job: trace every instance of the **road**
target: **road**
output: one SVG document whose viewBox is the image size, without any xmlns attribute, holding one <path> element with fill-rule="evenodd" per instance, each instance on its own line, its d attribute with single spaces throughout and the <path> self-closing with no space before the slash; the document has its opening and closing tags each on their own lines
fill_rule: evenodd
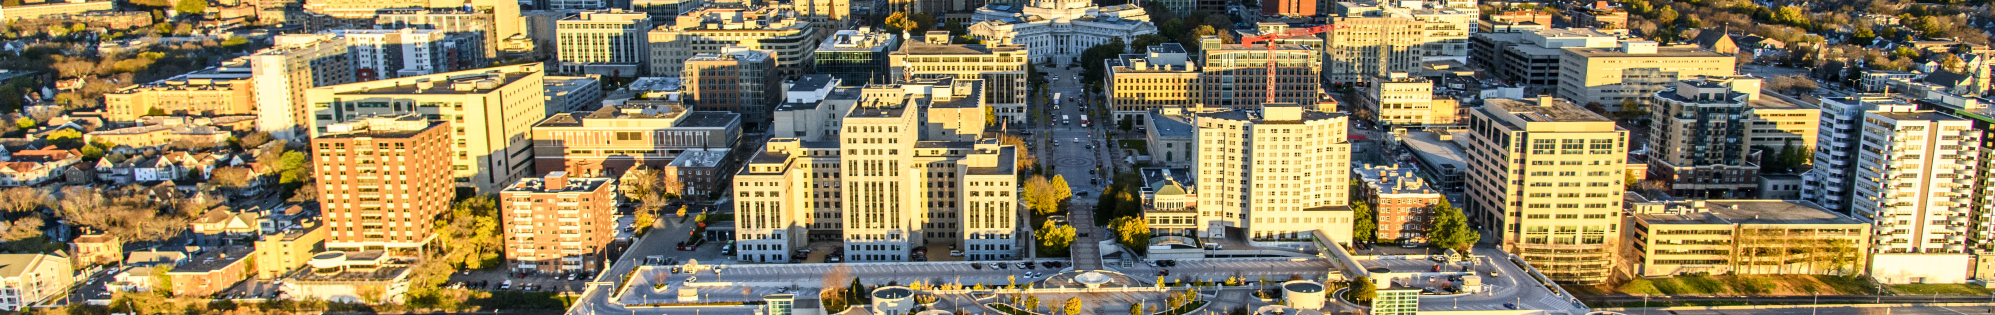
<svg viewBox="0 0 1995 315">
<path fill-rule="evenodd" d="M 1049 117 L 1056 121 L 1039 127 L 1037 134 L 1051 148 L 1035 148 L 1042 163 L 1052 167 L 1051 171 L 1064 179 L 1075 196 L 1070 200 L 1068 217 L 1071 225 L 1077 228 L 1077 236 L 1071 252 L 1077 270 L 1098 270 L 1102 268 L 1099 258 L 1103 251 L 1095 245 L 1108 233 L 1097 227 L 1098 222 L 1094 222 L 1093 206 L 1095 195 L 1102 192 L 1113 170 L 1108 163 L 1114 156 L 1107 148 L 1113 145 L 1103 139 L 1105 121 L 1100 113 L 1101 100 L 1088 97 L 1084 92 L 1085 85 L 1079 82 L 1079 68 L 1056 68 L 1044 69 L 1052 80 L 1048 83 L 1049 95 L 1058 94 L 1060 107 L 1049 112 Z M 1093 121 L 1083 120 L 1084 115 Z"/>
<path fill-rule="evenodd" d="M 1684 310 L 1634 309 L 1614 311 L 1631 315 L 1663 315 L 1667 314 L 1682 315 L 1954 315 L 1977 314 L 1995 314 L 1995 310 L 1987 306 L 1959 306 L 1947 307 L 1933 306 L 1885 307 L 1833 305 L 1805 306 L 1765 309 L 1715 310 Z"/>
</svg>

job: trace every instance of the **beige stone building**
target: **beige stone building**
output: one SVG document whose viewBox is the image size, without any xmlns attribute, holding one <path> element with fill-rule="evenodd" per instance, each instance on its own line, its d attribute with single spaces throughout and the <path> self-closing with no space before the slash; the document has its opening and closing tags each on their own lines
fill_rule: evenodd
<svg viewBox="0 0 1995 315">
<path fill-rule="evenodd" d="M 1372 14 L 1358 14 L 1332 18 L 1333 24 L 1344 26 L 1328 33 L 1329 44 L 1324 59 L 1322 69 L 1324 80 L 1333 83 L 1361 83 L 1374 76 L 1386 75 L 1392 72 L 1418 72 L 1426 54 L 1427 23 L 1407 16 L 1389 16 L 1380 11 Z M 1462 52 L 1466 53 L 1466 34 L 1462 34 Z"/>
<path fill-rule="evenodd" d="M 312 220 L 302 220 L 295 226 L 290 226 L 284 230 L 266 234 L 254 243 L 256 259 L 256 277 L 260 279 L 272 279 L 281 277 L 292 271 L 305 266 L 312 255 L 324 251 L 328 228 L 322 221 Z"/>
<path fill-rule="evenodd" d="M 1451 98 L 1444 95 L 1438 96 L 1434 94 L 1434 82 L 1422 77 L 1414 77 L 1404 72 L 1393 72 L 1386 75 L 1369 78 L 1361 99 L 1362 107 L 1358 108 L 1360 115 L 1367 116 L 1377 123 L 1394 126 L 1420 126 L 1453 124 L 1456 120 L 1458 103 Z"/>
<path fill-rule="evenodd" d="M 1606 282 L 1615 263 L 1610 252 L 1618 246 L 1621 206 L 1629 146 L 1627 130 L 1620 128 L 1611 120 L 1563 100 L 1545 97 L 1534 100 L 1488 99 L 1483 106 L 1469 110 L 1468 132 L 1458 133 L 1459 141 L 1467 144 L 1469 171 L 1466 178 L 1468 203 L 1463 208 L 1471 223 L 1495 231 L 1507 252 L 1515 253 L 1556 281 L 1582 283 Z"/>
<path fill-rule="evenodd" d="M 507 269 L 518 271 L 560 272 L 587 270 L 601 270 L 604 251 L 616 235 L 617 189 L 615 179 L 570 177 L 565 171 L 550 172 L 543 178 L 525 178 L 500 192 L 504 241 L 506 249 Z"/>
<path fill-rule="evenodd" d="M 329 229 L 324 246 L 329 249 L 357 251 L 387 249 L 393 255 L 414 257 L 422 247 L 435 239 L 433 220 L 450 209 L 455 193 L 450 180 L 451 157 L 435 153 L 446 152 L 453 123 L 428 121 L 414 114 L 395 117 L 373 117 L 328 126 L 329 131 L 312 140 L 314 158 L 323 216 Z"/>
<path fill-rule="evenodd" d="M 1198 161 L 1196 165 L 1200 235 L 1210 237 L 1224 231 L 1221 227 L 1245 228 L 1252 242 L 1273 246 L 1305 242 L 1314 237 L 1313 232 L 1323 231 L 1339 242 L 1349 242 L 1353 214 L 1349 209 L 1350 161 L 1350 144 L 1346 135 L 1347 117 L 1343 114 L 1303 109 L 1301 105 L 1272 103 L 1257 111 L 1235 110 L 1199 114 L 1195 120 L 1198 130 Z"/>
<path fill-rule="evenodd" d="M 1703 200 L 1668 202 L 1651 202 L 1631 193 L 1628 203 L 1632 213 L 1627 220 L 1626 246 L 1622 251 L 1631 257 L 1634 276 L 1655 277 L 1694 274 L 1789 274 L 1846 275 L 1865 273 L 1871 225 L 1860 220 L 1823 209 L 1811 202 L 1795 200 Z"/>
<path fill-rule="evenodd" d="M 17 5 L 0 8 L 0 20 L 9 20 L 28 19 L 48 17 L 56 17 L 96 11 L 113 11 L 115 7 L 115 1 L 98 1 L 70 0 L 63 2 L 56 2 L 26 5 Z"/>
<path fill-rule="evenodd" d="M 1200 37 L 1202 55 L 1200 91 L 1203 95 L 1201 102 L 1205 108 L 1197 111 L 1209 111 L 1258 106 L 1265 103 L 1280 103 L 1314 105 L 1321 99 L 1320 77 L 1318 70 L 1324 67 L 1322 56 L 1316 50 L 1304 45 L 1278 45 L 1275 54 L 1276 71 L 1273 84 L 1267 75 L 1268 49 L 1263 45 L 1247 46 L 1232 44 L 1222 44 L 1219 38 L 1212 36 Z M 1274 86 L 1272 100 L 1268 96 L 1270 83 Z"/>
<path fill-rule="evenodd" d="M 972 45 L 939 44 L 920 41 L 908 41 L 902 44 L 901 49 L 889 54 L 888 81 L 905 83 L 905 78 L 926 79 L 951 78 L 961 80 L 979 80 L 984 86 L 980 88 L 983 102 L 994 109 L 997 116 L 1013 123 L 1024 123 L 1028 116 L 1027 107 L 1029 96 L 1028 64 L 1030 51 L 1023 45 L 994 44 Z"/>
<path fill-rule="evenodd" d="M 1140 55 L 1132 54 L 1123 55 L 1119 58 L 1106 60 L 1107 76 L 1104 87 L 1108 96 L 1108 103 L 1116 121 L 1131 119 L 1134 126 L 1146 126 L 1144 117 L 1149 111 L 1165 108 L 1192 110 L 1201 108 L 1200 71 L 1197 64 L 1191 60 L 1183 47 L 1175 42 L 1149 47 L 1146 53 Z"/>
<path fill-rule="evenodd" d="M 530 130 L 533 124 L 546 118 L 542 66 L 538 63 L 524 64 L 312 88 L 306 94 L 315 112 L 311 119 L 314 134 L 323 134 L 327 125 L 360 117 L 417 113 L 430 120 L 451 122 L 449 159 L 456 183 L 462 187 L 474 187 L 483 192 L 491 192 L 515 182 L 529 171 L 532 164 Z"/>
<path fill-rule="evenodd" d="M 820 27 L 787 6 L 770 6 L 748 9 L 709 5 L 678 16 L 670 23 L 658 26 L 648 32 L 651 75 L 671 77 L 680 75 L 686 61 L 697 55 L 722 53 L 723 48 L 736 46 L 771 52 L 779 72 L 785 76 L 802 73 L 813 64 L 814 53 L 824 36 Z"/>
<path fill-rule="evenodd" d="M 732 148 L 741 138 L 740 114 L 711 111 L 688 111 L 682 106 L 658 104 L 643 104 L 634 101 L 620 106 L 606 106 L 594 111 L 555 114 L 533 126 L 532 132 L 536 173 L 544 174 L 563 170 L 574 176 L 614 176 L 624 174 L 632 167 L 644 165 L 655 169 L 665 167 L 682 153 L 691 150 Z"/>
<path fill-rule="evenodd" d="M 1607 48 L 1585 47 L 1566 47 L 1560 56 L 1561 67 L 1556 96 L 1579 104 L 1598 103 L 1615 111 L 1624 100 L 1639 102 L 1650 97 L 1676 81 L 1699 76 L 1730 76 L 1735 74 L 1736 58 L 1694 46 L 1676 46 L 1660 47 L 1654 41 L 1621 41 L 1619 47 Z"/>
<path fill-rule="evenodd" d="M 247 64 L 239 61 L 224 64 L 220 67 L 210 68 L 155 82 L 127 87 L 105 95 L 105 119 L 114 122 L 136 122 L 141 117 L 156 113 L 171 115 L 210 116 L 243 115 L 254 115 L 258 113 L 251 77 Z"/>
</svg>

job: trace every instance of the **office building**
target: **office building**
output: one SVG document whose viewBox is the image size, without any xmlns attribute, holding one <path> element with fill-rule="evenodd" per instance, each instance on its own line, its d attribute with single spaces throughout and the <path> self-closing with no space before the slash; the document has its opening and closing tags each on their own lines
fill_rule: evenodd
<svg viewBox="0 0 1995 315">
<path fill-rule="evenodd" d="M 1338 242 L 1349 242 L 1352 213 L 1349 208 L 1350 144 L 1346 136 L 1347 118 L 1344 114 L 1303 109 L 1301 105 L 1281 103 L 1261 104 L 1259 110 L 1239 109 L 1199 114 L 1195 120 L 1198 130 L 1198 200 L 1199 222 L 1206 236 L 1219 235 L 1225 227 L 1244 228 L 1252 243 L 1273 246 L 1312 239 L 1317 231 L 1325 232 Z"/>
<path fill-rule="evenodd" d="M 907 41 L 901 45 L 901 49 L 890 55 L 889 79 L 899 83 L 907 78 L 924 79 L 954 78 L 958 81 L 975 80 L 985 85 L 980 88 L 984 104 L 991 107 L 1001 120 L 1013 123 L 1024 123 L 1028 116 L 1027 107 L 1029 96 L 1028 63 L 1034 53 L 1021 45 L 986 44 L 982 45 L 960 45 L 938 44 L 920 41 Z"/>
<path fill-rule="evenodd" d="M 543 80 L 546 99 L 546 113 L 559 113 L 592 110 L 602 106 L 603 93 L 599 76 L 545 76 Z"/>
<path fill-rule="evenodd" d="M 1312 0 L 1260 0 L 1260 16 L 1267 16 L 1308 17 L 1321 14 L 1318 9 L 1318 1 Z"/>
<path fill-rule="evenodd" d="M 1428 23 L 1414 18 L 1408 10 L 1368 5 L 1357 5 L 1347 2 L 1339 2 L 1337 16 L 1332 18 L 1332 24 L 1341 26 L 1327 33 L 1329 51 L 1323 65 L 1324 80 L 1335 83 L 1361 83 L 1371 77 L 1385 75 L 1392 72 L 1417 72 L 1426 56 Z"/>
<path fill-rule="evenodd" d="M 609 243 L 616 237 L 618 197 L 615 180 L 608 178 L 593 178 L 571 177 L 564 171 L 554 171 L 541 178 L 525 178 L 500 192 L 501 211 L 508 269 L 516 271 L 563 272 L 602 270 L 603 255 Z"/>
<path fill-rule="evenodd" d="M 44 254 L 0 254 L 0 264 L 8 267 L 0 269 L 0 309 L 12 311 L 23 311 L 35 306 L 48 305 L 67 296 L 70 289 L 76 282 L 74 278 L 75 272 L 69 260 L 59 256 Z"/>
<path fill-rule="evenodd" d="M 311 118 L 315 133 L 326 133 L 325 127 L 333 123 L 368 116 L 382 116 L 412 113 L 422 114 L 426 119 L 451 122 L 450 146 L 447 152 L 455 182 L 462 187 L 475 187 L 478 191 L 491 192 L 511 184 L 529 171 L 532 159 L 529 129 L 535 123 L 546 117 L 542 67 L 540 63 L 524 64 L 320 87 L 308 90 L 307 97 L 316 110 Z"/>
<path fill-rule="evenodd" d="M 330 228 L 320 220 L 299 220 L 294 224 L 290 222 L 269 221 L 275 223 L 254 244 L 256 259 L 255 271 L 257 279 L 276 279 L 305 266 L 313 255 L 325 251 L 325 244 Z"/>
<path fill-rule="evenodd" d="M 1435 83 L 1423 77 L 1415 77 L 1403 72 L 1393 72 L 1383 76 L 1369 78 L 1360 99 L 1362 108 L 1358 108 L 1360 115 L 1368 116 L 1373 121 L 1383 126 L 1394 127 L 1411 126 L 1415 127 L 1449 125 L 1456 123 L 1458 103 L 1447 95 L 1435 95 Z"/>
<path fill-rule="evenodd" d="M 1918 109 L 1915 104 L 1880 94 L 1860 94 L 1855 96 L 1822 98 L 1820 102 L 1820 126 L 1813 156 L 1812 167 L 1804 176 L 1801 199 L 1810 201 L 1833 211 L 1852 215 L 1859 155 L 1865 117 L 1868 112 L 1908 112 Z"/>
<path fill-rule="evenodd" d="M 1775 156 L 1784 147 L 1811 148 L 1812 141 L 1803 140 L 1803 134 L 1813 135 L 1816 124 L 1805 120 L 1813 106 L 1765 95 L 1761 91 L 1762 79 L 1748 77 L 1703 77 L 1679 81 L 1672 87 L 1655 94 L 1649 110 L 1651 124 L 1647 147 L 1650 178 L 1661 180 L 1673 196 L 1700 199 L 1709 198 L 1732 199 L 1758 196 L 1758 178 L 1764 165 L 1779 157 Z"/>
<path fill-rule="evenodd" d="M 1140 116 L 1138 124 L 1146 127 L 1137 131 L 1142 132 L 1147 143 L 1146 149 L 1152 165 L 1167 167 L 1190 168 L 1197 160 L 1194 155 L 1197 130 L 1186 110 L 1173 108 L 1163 108 L 1144 113 Z"/>
<path fill-rule="evenodd" d="M 544 174 L 561 171 L 578 176 L 604 177 L 621 175 L 636 166 L 648 166 L 655 169 L 666 167 L 682 153 L 689 151 L 732 148 L 741 138 L 741 114 L 710 111 L 688 111 L 684 106 L 632 102 L 624 105 L 605 106 L 597 110 L 554 114 L 532 126 L 536 173 Z"/>
<path fill-rule="evenodd" d="M 593 74 L 616 78 L 639 76 L 649 68 L 651 52 L 648 36 L 652 26 L 645 13 L 615 9 L 584 11 L 556 22 L 559 51 L 558 73 L 571 74 Z"/>
<path fill-rule="evenodd" d="M 829 36 L 813 53 L 814 73 L 831 75 L 842 81 L 844 85 L 859 86 L 875 83 L 886 83 L 889 64 L 889 55 L 899 49 L 901 39 L 897 35 L 867 27 L 861 27 L 856 30 L 839 30 Z"/>
<path fill-rule="evenodd" d="M 491 62 L 484 54 L 482 33 L 453 33 L 439 30 L 404 28 L 396 30 L 334 30 L 334 34 L 346 38 L 356 81 L 370 81 L 380 79 L 473 69 L 486 66 Z"/>
<path fill-rule="evenodd" d="M 1644 277 L 1659 277 L 1700 274 L 1791 274 L 1850 275 L 1863 273 L 1869 247 L 1871 224 L 1821 208 L 1810 202 L 1795 200 L 1732 200 L 1650 201 L 1631 193 L 1628 201 L 1633 213 L 1628 219 L 1627 253 L 1631 255 L 1635 274 Z"/>
<path fill-rule="evenodd" d="M 171 287 L 166 291 L 178 296 L 211 296 L 222 292 L 231 288 L 251 275 L 253 249 L 245 246 L 227 246 L 198 254 L 187 262 L 172 267 L 165 274 Z"/>
<path fill-rule="evenodd" d="M 545 40 L 532 43 L 534 49 L 551 54 L 556 47 L 554 35 L 553 21 L 566 15 L 555 16 L 544 25 L 526 24 L 540 19 L 530 19 L 516 12 L 507 15 L 502 12 L 465 10 L 461 7 L 388 9 L 366 11 L 365 15 L 350 19 L 354 22 L 328 30 L 351 29 L 379 29 L 394 30 L 406 28 L 441 31 L 450 36 L 474 37 L 481 42 L 475 49 L 461 49 L 466 52 L 477 51 L 484 59 L 498 58 L 498 50 L 518 43 L 509 44 L 505 42 L 516 38 Z M 507 21 L 520 25 L 501 25 Z M 488 64 L 480 63 L 471 66 L 482 67 Z M 545 36 L 535 33 L 545 31 Z"/>
<path fill-rule="evenodd" d="M 1560 79 L 1561 59 L 1564 47 L 1608 48 L 1616 47 L 1625 32 L 1611 33 L 1593 29 L 1568 28 L 1510 32 L 1482 32 L 1471 36 L 1469 66 L 1482 69 L 1493 78 L 1523 86 L 1530 93 L 1552 93 L 1558 85 Z"/>
<path fill-rule="evenodd" d="M 851 16 L 851 0 L 805 0 L 794 4 L 799 15 L 809 22 L 822 24 L 835 23 L 841 22 Z"/>
<path fill-rule="evenodd" d="M 1176 42 L 1147 47 L 1145 54 L 1123 54 L 1118 58 L 1104 60 L 1107 76 L 1104 87 L 1110 109 L 1116 121 L 1131 120 L 1133 126 L 1146 126 L 1144 117 L 1151 111 L 1166 108 L 1186 110 L 1197 110 L 1201 108 L 1201 72 L 1195 62 L 1182 46 Z"/>
<path fill-rule="evenodd" d="M 990 44 L 1012 44 L 1025 46 L 1033 63 L 1051 62 L 1062 66 L 1068 65 L 1087 48 L 1109 43 L 1113 38 L 1121 38 L 1126 42 L 1139 36 L 1157 33 L 1157 28 L 1151 23 L 1147 12 L 1141 7 L 1131 4 L 1100 7 L 1083 0 L 1033 0 L 1027 5 L 987 5 L 976 10 L 967 28 L 969 35 Z"/>
<path fill-rule="evenodd" d="M 226 62 L 219 66 L 196 71 L 155 82 L 130 86 L 105 94 L 105 104 L 104 119 L 113 122 L 137 122 L 141 117 L 157 115 L 220 116 L 258 114 L 251 69 L 247 61 L 238 59 Z"/>
<path fill-rule="evenodd" d="M 700 0 L 630 0 L 630 10 L 646 13 L 653 25 L 668 25 L 679 16 L 702 7 L 706 5 L 708 1 Z"/>
<path fill-rule="evenodd" d="M 1604 105 L 1621 104 L 1624 100 L 1639 101 L 1650 98 L 1674 81 L 1700 76 L 1734 76 L 1736 58 L 1692 46 L 1679 46 L 1659 47 L 1654 41 L 1622 41 L 1617 48 L 1582 47 L 1562 47 L 1560 73 L 1556 96 L 1581 104 L 1598 103 Z M 1605 106 L 1618 111 L 1619 106 Z"/>
<path fill-rule="evenodd" d="M 431 244 L 435 237 L 433 220 L 450 209 L 455 193 L 450 180 L 450 157 L 436 152 L 445 152 L 450 143 L 449 131 L 455 124 L 448 122 L 431 122 L 418 114 L 388 117 L 369 117 L 326 126 L 327 130 L 312 140 L 314 158 L 324 221 L 331 227 L 324 244 L 326 249 L 359 251 L 388 249 L 398 256 L 417 256 L 421 247 Z"/>
<path fill-rule="evenodd" d="M 1388 165 L 1357 165 L 1354 169 L 1354 178 L 1361 180 L 1366 185 L 1354 190 L 1358 195 L 1352 197 L 1370 205 L 1375 217 L 1377 230 L 1374 235 L 1379 242 L 1426 243 L 1428 238 L 1428 228 L 1432 225 L 1433 207 L 1441 203 L 1445 197 L 1415 172 L 1415 166 L 1408 164 L 1392 164 Z"/>
<path fill-rule="evenodd" d="M 313 126 L 310 114 L 314 109 L 306 100 L 305 91 L 316 87 L 354 82 L 351 59 L 344 39 L 330 34 L 305 34 L 301 35 L 278 35 L 273 38 L 275 47 L 260 51 L 247 57 L 251 71 L 258 116 L 258 130 L 266 132 L 279 139 L 294 139 L 305 138 L 314 133 L 308 131 Z"/>
<path fill-rule="evenodd" d="M 1470 155 L 1465 212 L 1474 224 L 1492 228 L 1507 252 L 1515 253 L 1556 282 L 1595 283 L 1606 281 L 1615 263 L 1611 250 L 1617 247 L 1628 147 L 1628 131 L 1617 127 L 1613 121 L 1568 102 L 1543 96 L 1536 100 L 1488 99 L 1483 106 L 1470 109 L 1466 136 Z"/>
<path fill-rule="evenodd" d="M 1468 156 L 1456 139 L 1458 134 L 1447 130 L 1438 130 L 1434 131 L 1409 131 L 1400 138 L 1402 146 L 1412 153 L 1415 171 L 1424 174 L 1423 178 L 1432 181 L 1429 185 L 1441 190 L 1454 191 L 1462 191 L 1466 172 L 1469 170 L 1467 163 Z"/>
<path fill-rule="evenodd" d="M 1318 70 L 1322 65 L 1322 55 L 1315 50 L 1303 45 L 1280 45 L 1274 51 L 1274 62 L 1277 69 L 1272 84 L 1266 70 L 1269 62 L 1268 49 L 1264 45 L 1247 46 L 1232 44 L 1222 44 L 1217 37 L 1207 36 L 1200 39 L 1202 47 L 1201 83 L 1202 103 L 1208 110 L 1242 109 L 1267 103 L 1316 104 L 1320 98 L 1321 90 Z M 1269 85 L 1273 85 L 1273 97 L 1269 97 Z"/>
<path fill-rule="evenodd" d="M 739 47 L 770 52 L 781 77 L 802 74 L 813 62 L 814 53 L 828 28 L 822 27 L 801 17 L 789 7 L 769 6 L 747 9 L 725 6 L 709 5 L 685 14 L 676 16 L 673 21 L 650 31 L 651 75 L 673 77 L 681 74 L 686 61 L 697 55 L 722 53 L 726 47 Z"/>
<path fill-rule="evenodd" d="M 820 99 L 794 99 L 778 111 L 800 111 L 823 117 L 818 111 L 842 109 L 838 125 L 777 122 L 814 130 L 804 132 L 814 138 L 774 138 L 765 144 L 734 177 L 737 260 L 759 262 L 784 261 L 809 238 L 841 240 L 846 261 L 906 261 L 913 247 L 956 245 L 969 260 L 1013 259 L 1031 244 L 1022 243 L 1017 192 L 1017 149 L 984 138 L 983 103 L 978 90 L 985 85 L 975 80 L 936 79 L 889 85 L 872 85 L 862 88 L 837 88 Z"/>
<path fill-rule="evenodd" d="M 782 76 L 776 73 L 775 63 L 770 52 L 746 49 L 741 47 L 727 47 L 720 53 L 698 55 L 686 61 L 684 69 L 680 77 L 683 83 L 682 99 L 685 106 L 698 111 L 721 111 L 741 114 L 743 129 L 759 131 L 770 127 L 773 107 L 782 102 Z"/>
</svg>

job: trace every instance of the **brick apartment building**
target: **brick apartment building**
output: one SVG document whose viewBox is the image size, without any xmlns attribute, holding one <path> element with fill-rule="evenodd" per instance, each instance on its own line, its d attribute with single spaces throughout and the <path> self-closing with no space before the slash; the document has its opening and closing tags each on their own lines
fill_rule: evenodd
<svg viewBox="0 0 1995 315">
<path fill-rule="evenodd" d="M 328 126 L 326 134 L 312 140 L 315 150 L 319 190 L 325 194 L 321 203 L 328 228 L 325 245 L 327 249 L 356 251 L 390 249 L 392 255 L 413 255 L 418 248 L 434 239 L 432 222 L 436 216 L 449 211 L 454 192 L 449 156 L 449 150 L 448 122 L 428 122 L 419 113 L 392 117 L 371 117 Z"/>
<path fill-rule="evenodd" d="M 514 270 L 552 272 L 582 270 L 599 270 L 602 251 L 616 235 L 615 211 L 617 206 L 615 180 L 607 178 L 569 178 L 565 171 L 555 171 L 542 178 L 523 179 L 502 191 L 501 199 L 507 261 Z"/>
</svg>

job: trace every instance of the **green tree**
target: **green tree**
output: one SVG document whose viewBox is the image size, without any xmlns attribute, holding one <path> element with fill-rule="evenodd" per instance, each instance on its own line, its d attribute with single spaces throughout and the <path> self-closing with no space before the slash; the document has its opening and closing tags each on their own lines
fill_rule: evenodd
<svg viewBox="0 0 1995 315">
<path fill-rule="evenodd" d="M 499 265 L 503 249 L 498 235 L 500 228 L 496 198 L 490 195 L 484 195 L 459 201 L 452 208 L 448 220 L 439 220 L 435 221 L 437 231 L 442 232 L 443 237 L 439 238 L 443 246 L 443 254 L 441 258 L 449 265 L 466 269 L 482 269 Z"/>
<path fill-rule="evenodd" d="M 1140 302 L 1133 302 L 1130 306 L 1129 313 L 1133 315 L 1140 315 L 1144 314 L 1142 310 L 1143 304 Z"/>
<path fill-rule="evenodd" d="M 1378 229 L 1376 221 L 1376 213 L 1368 204 L 1362 201 L 1353 201 L 1352 207 L 1356 221 L 1353 226 L 1354 230 L 1353 238 L 1357 241 L 1362 242 L 1376 242 L 1376 233 Z"/>
<path fill-rule="evenodd" d="M 208 7 L 208 4 L 206 0 L 180 0 L 175 6 L 175 10 L 184 14 L 199 15 L 203 14 Z"/>
<path fill-rule="evenodd" d="M 1667 6 L 1665 6 L 1656 11 L 1654 19 L 1658 25 L 1662 25 L 1664 26 L 1671 25 L 1678 17 L 1678 12 Z"/>
<path fill-rule="evenodd" d="M 1376 296 L 1376 285 L 1367 277 L 1363 276 L 1359 276 L 1351 280 L 1346 296 L 1347 299 L 1355 303 L 1362 305 L 1368 305 Z"/>
<path fill-rule="evenodd" d="M 81 132 L 74 129 L 65 128 L 50 132 L 44 137 L 45 142 L 58 148 L 63 149 L 73 149 L 82 147 L 84 145 Z"/>
<path fill-rule="evenodd" d="M 1862 28 L 1858 28 L 1854 35 L 1855 44 L 1860 45 L 1870 45 L 1872 41 L 1877 37 L 1877 34 L 1869 28 L 1866 27 Z"/>
<path fill-rule="evenodd" d="M 1452 207 L 1444 197 L 1439 202 L 1432 206 L 1432 216 L 1429 235 L 1430 243 L 1440 248 L 1455 249 L 1463 253 L 1467 253 L 1469 247 L 1480 240 L 1480 234 L 1467 225 L 1466 217 L 1459 209 Z"/>
<path fill-rule="evenodd" d="M 1057 225 L 1049 220 L 1033 233 L 1039 242 L 1038 252 L 1040 256 L 1049 257 L 1065 257 L 1069 255 L 1068 250 L 1075 240 L 1077 234 L 1076 228 L 1070 225 Z"/>
<path fill-rule="evenodd" d="M 230 48 L 235 48 L 239 47 L 248 43 L 247 38 L 242 36 L 233 36 L 220 43 L 225 47 Z"/>
<path fill-rule="evenodd" d="M 902 12 L 895 12 L 887 17 L 884 23 L 890 33 L 901 33 L 902 31 L 915 32 L 916 22 L 910 20 L 906 13 Z"/>
<path fill-rule="evenodd" d="M 1110 222 L 1109 227 L 1116 234 L 1118 243 L 1133 250 L 1142 251 L 1147 248 L 1148 241 L 1151 237 L 1151 231 L 1146 222 L 1143 218 L 1134 216 L 1125 216 L 1116 218 Z"/>
<path fill-rule="evenodd" d="M 1135 118 L 1130 118 L 1126 119 L 1122 119 L 1118 122 L 1119 126 L 1118 126 L 1120 130 L 1127 132 L 1133 130 L 1133 122 Z"/>
</svg>

